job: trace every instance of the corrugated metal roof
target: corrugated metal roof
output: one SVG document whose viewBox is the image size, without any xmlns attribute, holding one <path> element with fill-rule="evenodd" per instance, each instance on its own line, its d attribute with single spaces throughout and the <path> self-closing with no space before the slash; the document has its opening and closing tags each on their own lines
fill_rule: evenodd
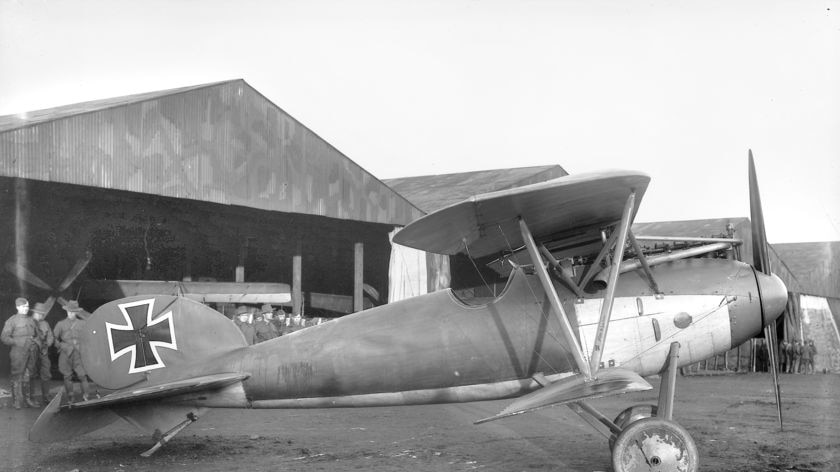
<svg viewBox="0 0 840 472">
<path fill-rule="evenodd" d="M 243 79 L 73 105 L 32 113 L 27 119 L 9 118 L 0 121 L 14 124 L 0 134 L 0 175 L 5 176 L 132 191 L 171 197 L 385 224 L 404 225 L 422 215 L 421 211 L 251 87 Z"/>
<path fill-rule="evenodd" d="M 783 262 L 785 268 L 793 279 L 793 284 L 783 277 L 792 292 L 792 285 L 798 285 L 800 293 L 824 297 L 840 299 L 840 241 L 831 241 L 829 242 L 817 242 L 772 244 L 771 259 L 771 265 L 775 256 Z M 773 264 L 773 272 L 777 272 L 777 266 Z"/>
<path fill-rule="evenodd" d="M 130 95 L 83 102 L 27 112 L 19 114 L 0 116 L 0 132 L 2 132 L 72 116 L 154 99 L 177 94 L 230 82 L 242 81 L 241 79 L 217 82 L 205 84 Z"/>
<path fill-rule="evenodd" d="M 458 203 L 474 195 L 550 180 L 557 177 L 568 175 L 566 171 L 558 165 L 528 167 L 487 170 L 471 172 L 384 179 L 385 183 L 412 202 L 416 206 L 428 213 L 453 204 Z"/>
</svg>

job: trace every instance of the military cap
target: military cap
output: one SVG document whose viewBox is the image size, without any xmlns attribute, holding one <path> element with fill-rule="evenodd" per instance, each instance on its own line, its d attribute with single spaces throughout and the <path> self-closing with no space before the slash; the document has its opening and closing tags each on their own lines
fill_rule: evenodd
<svg viewBox="0 0 840 472">
<path fill-rule="evenodd" d="M 44 303 L 36 303 L 32 309 L 31 307 L 32 312 L 45 315 L 47 313 L 48 309 L 47 305 Z"/>
<path fill-rule="evenodd" d="M 65 310 L 69 312 L 80 312 L 84 310 L 79 306 L 79 305 L 77 300 L 70 300 L 63 306 L 64 310 Z"/>
</svg>

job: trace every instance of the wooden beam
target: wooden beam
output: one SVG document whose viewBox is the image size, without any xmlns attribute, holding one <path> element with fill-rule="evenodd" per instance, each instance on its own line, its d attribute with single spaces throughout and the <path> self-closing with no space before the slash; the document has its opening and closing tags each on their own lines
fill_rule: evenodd
<svg viewBox="0 0 840 472">
<path fill-rule="evenodd" d="M 238 264 L 235 270 L 235 282 L 240 283 L 244 282 L 245 274 L 245 269 L 244 267 L 247 256 L 248 244 L 247 239 L 240 248 Z"/>
</svg>

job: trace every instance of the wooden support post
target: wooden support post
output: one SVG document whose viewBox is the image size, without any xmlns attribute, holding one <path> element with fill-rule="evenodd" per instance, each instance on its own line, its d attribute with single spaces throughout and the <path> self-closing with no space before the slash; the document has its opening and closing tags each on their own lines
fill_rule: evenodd
<svg viewBox="0 0 840 472">
<path fill-rule="evenodd" d="M 240 283 L 244 282 L 245 276 L 245 261 L 247 257 L 248 244 L 246 239 L 244 244 L 240 248 L 239 258 L 238 263 L 235 270 L 235 282 Z"/>
<path fill-rule="evenodd" d="M 354 305 L 354 312 L 362 311 L 364 309 L 363 296 L 363 288 L 364 280 L 363 276 L 364 270 L 364 244 L 358 241 L 354 246 L 354 293 L 353 297 Z"/>
<path fill-rule="evenodd" d="M 192 282 L 192 265 L 193 251 L 189 246 L 185 251 L 185 258 L 183 272 L 181 280 L 184 282 Z"/>
<path fill-rule="evenodd" d="M 302 304 L 302 257 L 299 253 L 293 256 L 292 292 L 292 304 L 293 302 L 292 314 L 297 315 L 301 314 Z"/>
</svg>

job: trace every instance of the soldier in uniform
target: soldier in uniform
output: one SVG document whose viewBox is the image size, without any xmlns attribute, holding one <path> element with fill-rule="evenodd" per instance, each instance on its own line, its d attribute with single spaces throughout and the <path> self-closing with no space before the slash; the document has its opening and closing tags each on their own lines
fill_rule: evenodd
<svg viewBox="0 0 840 472">
<path fill-rule="evenodd" d="M 29 315 L 29 302 L 24 298 L 17 298 L 15 304 L 18 312 L 6 321 L 0 335 L 3 344 L 10 346 L 11 378 L 14 408 L 19 410 L 22 406 L 29 407 L 38 407 L 29 397 L 29 379 L 34 370 L 38 347 L 35 340 L 37 327 L 34 321 Z"/>
<path fill-rule="evenodd" d="M 248 307 L 244 306 L 237 307 L 236 317 L 234 321 L 235 325 L 240 329 L 244 336 L 248 345 L 253 345 L 256 341 L 256 334 L 254 326 L 248 322 L 250 315 Z"/>
<path fill-rule="evenodd" d="M 67 313 L 67 318 L 58 322 L 54 329 L 55 342 L 59 350 L 59 369 L 64 379 L 64 388 L 67 393 L 69 402 L 73 402 L 74 390 L 72 380 L 73 371 L 77 374 L 82 386 L 83 400 L 89 400 L 89 386 L 87 380 L 86 373 L 81 360 L 81 336 L 85 322 L 77 317 L 78 313 L 83 311 L 75 300 L 71 300 L 64 307 Z"/>
<path fill-rule="evenodd" d="M 785 339 L 780 343 L 779 350 L 778 349 L 780 366 L 779 371 L 783 373 L 787 371 L 788 361 L 788 343 Z"/>
<path fill-rule="evenodd" d="M 808 340 L 806 344 L 803 345 L 801 358 L 802 360 L 802 365 L 801 369 L 803 374 L 815 374 L 814 365 L 814 358 L 817 354 L 817 350 L 814 344 L 814 340 Z"/>
<path fill-rule="evenodd" d="M 40 374 L 41 399 L 45 405 L 49 401 L 49 382 L 51 379 L 51 363 L 49 357 L 49 347 L 53 345 L 54 341 L 53 333 L 48 323 L 44 319 L 49 308 L 43 303 L 37 303 L 32 310 L 34 320 L 37 328 L 36 335 L 36 343 L 39 347 L 36 365 L 36 372 Z M 34 399 L 34 392 L 32 395 Z"/>
<path fill-rule="evenodd" d="M 793 345 L 792 351 L 793 367 L 793 373 L 800 373 L 800 366 L 802 350 L 802 346 L 799 340 L 796 340 Z"/>
<path fill-rule="evenodd" d="M 793 368 L 793 364 L 794 346 L 792 342 L 787 342 L 785 349 L 786 349 L 786 356 L 787 364 L 785 372 L 791 373 Z"/>
<path fill-rule="evenodd" d="M 259 343 L 278 337 L 279 333 L 271 320 L 273 316 L 273 308 L 268 303 L 262 306 L 261 311 L 257 316 L 254 323 L 256 342 Z"/>
</svg>

